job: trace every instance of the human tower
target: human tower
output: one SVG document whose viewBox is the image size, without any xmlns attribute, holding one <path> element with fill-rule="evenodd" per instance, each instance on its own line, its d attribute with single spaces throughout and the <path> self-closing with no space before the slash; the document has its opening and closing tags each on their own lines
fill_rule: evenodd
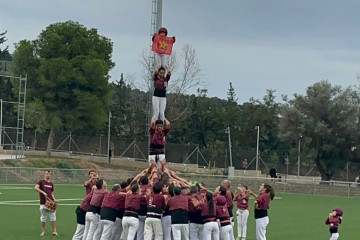
<svg viewBox="0 0 360 240">
<path fill-rule="evenodd" d="M 135 240 L 189 240 L 220 240 L 234 240 L 233 223 L 233 209 L 235 200 L 237 204 L 238 232 L 238 239 L 246 240 L 247 228 L 247 218 L 249 214 L 249 195 L 256 197 L 255 206 L 255 215 L 259 217 L 259 223 L 262 227 L 257 234 L 257 240 L 266 239 L 267 211 L 270 202 L 274 197 L 274 192 L 271 186 L 264 184 L 260 187 L 260 196 L 253 193 L 245 186 L 239 186 L 234 195 L 230 190 L 230 180 L 225 180 L 213 191 L 208 190 L 204 183 L 190 184 L 187 180 L 180 177 L 173 171 L 167 167 L 165 152 L 166 137 L 170 130 L 170 122 L 165 118 L 166 100 L 166 91 L 171 75 L 171 71 L 168 65 L 168 59 L 176 37 L 168 37 L 168 32 L 166 28 L 160 28 L 157 34 L 153 35 L 153 44 L 152 49 L 155 55 L 154 82 L 154 91 L 152 99 L 154 113 L 150 126 L 149 166 L 133 178 L 120 184 L 115 184 L 108 192 L 106 181 L 98 177 L 96 171 L 89 171 L 90 179 L 84 183 L 87 190 L 86 196 L 76 211 L 77 217 L 77 228 L 72 240 Z"/>
</svg>

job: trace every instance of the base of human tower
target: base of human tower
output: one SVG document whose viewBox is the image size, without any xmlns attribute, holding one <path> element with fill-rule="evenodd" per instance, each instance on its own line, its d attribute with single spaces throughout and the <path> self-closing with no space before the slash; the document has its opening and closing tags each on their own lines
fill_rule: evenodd
<svg viewBox="0 0 360 240">
<path fill-rule="evenodd" d="M 153 184 L 157 182 L 161 182 L 165 185 L 173 184 L 174 186 L 187 187 L 189 188 L 192 185 L 185 179 L 180 177 L 173 171 L 167 167 L 166 163 L 162 164 L 162 169 L 157 169 L 156 163 L 154 163 L 149 166 L 149 168 L 145 169 L 138 174 L 133 180 L 138 182 L 142 176 L 147 176 L 150 184 Z"/>
</svg>

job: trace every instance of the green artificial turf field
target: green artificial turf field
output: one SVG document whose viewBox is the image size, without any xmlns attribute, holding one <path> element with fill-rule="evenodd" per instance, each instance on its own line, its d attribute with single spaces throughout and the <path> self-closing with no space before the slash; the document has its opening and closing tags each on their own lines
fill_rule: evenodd
<svg viewBox="0 0 360 240">
<path fill-rule="evenodd" d="M 326 218 L 333 208 L 338 207 L 342 208 L 344 212 L 343 221 L 339 229 L 340 239 L 357 239 L 359 213 L 359 198 L 336 197 L 284 194 L 277 194 L 275 199 L 271 202 L 269 213 L 270 222 L 267 229 L 267 238 L 275 240 L 283 239 L 290 240 L 298 240 L 302 239 L 311 240 L 329 239 L 329 234 L 328 227 L 324 223 Z M 41 230 L 40 226 L 39 199 L 38 194 L 33 189 L 34 185 L 22 184 L 0 184 L 0 239 L 11 240 L 65 239 L 70 240 L 76 228 L 76 222 L 75 211 L 76 205 L 80 203 L 85 194 L 85 190 L 83 186 L 79 185 L 55 184 L 55 195 L 60 201 L 57 211 L 57 224 L 59 237 L 55 237 L 51 236 L 51 229 L 50 222 L 47 223 L 47 233 L 45 237 L 39 237 Z M 248 221 L 248 229 L 247 240 L 255 240 L 255 221 L 251 209 Z M 5 201 L 24 201 L 16 203 Z M 236 226 L 234 230 L 236 237 L 237 231 Z"/>
</svg>

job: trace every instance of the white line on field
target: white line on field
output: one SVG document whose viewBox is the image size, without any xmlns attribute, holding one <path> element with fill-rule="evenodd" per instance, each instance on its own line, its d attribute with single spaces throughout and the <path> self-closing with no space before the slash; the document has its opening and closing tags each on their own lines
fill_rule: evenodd
<svg viewBox="0 0 360 240">
<path fill-rule="evenodd" d="M 11 190 L 16 190 L 20 189 L 25 190 L 31 190 L 34 188 L 28 187 L 21 187 L 7 186 L 0 186 L 0 189 Z"/>
<path fill-rule="evenodd" d="M 28 206 L 39 206 L 39 204 L 33 203 L 23 203 L 7 202 L 0 202 L 0 205 L 13 205 Z M 58 205 L 65 206 L 79 206 L 79 204 L 60 204 Z"/>
<path fill-rule="evenodd" d="M 23 200 L 7 201 L 1 201 L 0 203 L 18 203 L 37 202 L 40 200 L 38 199 L 36 200 Z M 70 201 L 79 200 L 83 200 L 80 198 L 76 198 L 72 199 L 56 199 L 61 202 L 62 201 Z"/>
</svg>

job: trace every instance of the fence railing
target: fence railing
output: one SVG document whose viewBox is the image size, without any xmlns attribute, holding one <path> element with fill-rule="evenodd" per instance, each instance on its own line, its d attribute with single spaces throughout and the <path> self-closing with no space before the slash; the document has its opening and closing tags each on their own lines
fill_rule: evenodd
<svg viewBox="0 0 360 240">
<path fill-rule="evenodd" d="M 231 179 L 233 191 L 239 184 L 248 186 L 251 189 L 256 192 L 259 187 L 262 183 L 267 183 L 273 186 L 276 192 L 285 193 L 292 193 L 316 195 L 329 195 L 353 197 L 360 197 L 360 185 L 354 182 L 330 181 L 322 181 L 317 178 L 300 178 L 296 179 L 282 178 L 269 178 L 239 175 Z M 7 167 L 0 167 L 0 184 L 8 183 L 34 183 L 43 178 L 45 169 L 48 169 L 52 171 L 52 181 L 55 183 L 64 183 L 81 184 L 88 179 L 88 173 L 89 169 L 63 169 L 55 168 L 51 169 L 45 168 Z M 223 175 L 213 175 L 184 173 L 178 174 L 192 183 L 203 182 L 210 189 L 214 188 L 220 184 L 227 177 Z M 99 176 L 103 178 L 109 183 L 119 183 L 137 175 L 139 171 L 120 170 L 97 170 Z"/>
</svg>

